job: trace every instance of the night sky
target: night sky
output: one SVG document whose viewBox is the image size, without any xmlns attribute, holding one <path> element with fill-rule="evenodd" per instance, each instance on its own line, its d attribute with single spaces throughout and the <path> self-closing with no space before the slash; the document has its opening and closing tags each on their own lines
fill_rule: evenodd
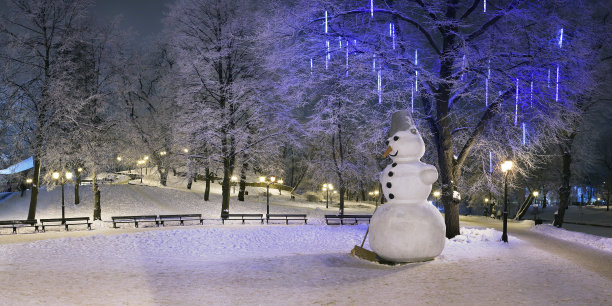
<svg viewBox="0 0 612 306">
<path fill-rule="evenodd" d="M 122 27 L 126 29 L 131 28 L 143 38 L 147 38 L 160 32 L 162 28 L 162 19 L 167 8 L 167 5 L 173 2 L 173 0 L 97 0 L 92 9 L 97 18 L 104 20 L 110 20 L 115 16 L 122 15 Z"/>
<path fill-rule="evenodd" d="M 145 39 L 160 32 L 162 28 L 162 20 L 164 13 L 167 9 L 167 5 L 174 2 L 174 0 L 95 0 L 92 9 L 93 14 L 100 22 L 105 21 L 112 20 L 115 16 L 119 15 L 123 16 L 121 24 L 123 29 L 131 28 L 138 34 L 140 38 Z M 0 13 L 7 9 L 6 0 L 0 0 Z"/>
</svg>

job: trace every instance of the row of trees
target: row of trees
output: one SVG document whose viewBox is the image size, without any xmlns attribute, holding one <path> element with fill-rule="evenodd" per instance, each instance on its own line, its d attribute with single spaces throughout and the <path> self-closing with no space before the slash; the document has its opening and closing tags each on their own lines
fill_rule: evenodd
<svg viewBox="0 0 612 306">
<path fill-rule="evenodd" d="M 378 187 L 377 174 L 387 163 L 381 156 L 391 113 L 399 109 L 411 109 L 428 146 L 427 161 L 438 166 L 448 237 L 459 235 L 458 200 L 452 193 L 459 191 L 465 198 L 499 192 L 499 162 L 511 158 L 517 165 L 513 182 L 516 186 L 541 186 L 553 161 L 560 160 L 560 221 L 569 201 L 572 155 L 585 150 L 573 147 L 586 113 L 600 100 L 602 85 L 610 68 L 604 52 L 610 52 L 605 1 L 529 3 L 515 0 L 489 2 L 485 13 L 481 1 L 303 1 L 232 1 L 180 0 L 171 5 L 165 19 L 166 27 L 159 40 L 138 48 L 129 44 L 129 35 L 120 31 L 115 21 L 101 27 L 88 17 L 89 0 L 10 0 L 11 11 L 0 21 L 2 80 L 0 88 L 2 107 L 13 114 L 0 131 L 19 157 L 35 155 L 34 184 L 29 217 L 34 218 L 42 161 L 46 168 L 85 167 L 93 176 L 96 191 L 95 174 L 114 165 L 116 156 L 148 155 L 159 171 L 162 186 L 171 170 L 184 169 L 190 182 L 201 172 L 208 185 L 216 173 L 223 187 L 221 214 L 229 212 L 230 177 L 239 175 L 241 200 L 249 173 L 285 175 L 285 182 L 294 188 L 332 181 L 338 188 L 342 213 L 345 197 L 366 198 L 366 192 Z M 100 218 L 99 196 L 93 218 Z"/>
</svg>

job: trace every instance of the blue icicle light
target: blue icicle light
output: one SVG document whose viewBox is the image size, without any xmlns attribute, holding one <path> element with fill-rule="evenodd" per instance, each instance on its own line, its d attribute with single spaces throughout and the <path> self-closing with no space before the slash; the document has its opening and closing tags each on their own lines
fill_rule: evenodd
<svg viewBox="0 0 612 306">
<path fill-rule="evenodd" d="M 556 80 L 555 97 L 555 102 L 558 102 L 559 96 L 559 65 L 557 65 L 556 72 Z"/>
<path fill-rule="evenodd" d="M 516 78 L 516 85 L 515 102 L 515 110 L 514 125 L 516 126 L 518 122 L 518 109 L 519 91 L 519 80 L 520 79 Z"/>
<path fill-rule="evenodd" d="M 327 35 L 328 31 L 328 13 L 329 12 L 325 11 L 325 32 Z"/>
<path fill-rule="evenodd" d="M 378 98 L 378 103 L 381 104 L 382 104 L 382 82 L 381 69 L 379 69 L 378 72 L 378 80 L 377 84 Z"/>
</svg>

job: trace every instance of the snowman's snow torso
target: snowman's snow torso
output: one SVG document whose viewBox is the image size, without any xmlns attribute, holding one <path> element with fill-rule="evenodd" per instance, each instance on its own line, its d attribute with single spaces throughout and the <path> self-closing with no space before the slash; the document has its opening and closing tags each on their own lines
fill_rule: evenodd
<svg viewBox="0 0 612 306">
<path fill-rule="evenodd" d="M 431 165 L 420 162 L 425 150 L 424 142 L 415 127 L 399 131 L 389 138 L 389 147 L 387 152 L 393 158 L 393 163 L 385 168 L 382 173 L 380 179 L 385 197 L 389 201 L 377 209 L 371 220 L 369 239 L 370 246 L 379 257 L 394 262 L 410 262 L 430 260 L 439 255 L 442 251 L 446 242 L 444 221 L 438 210 L 427 201 L 433 184 L 437 179 L 437 169 Z"/>
<path fill-rule="evenodd" d="M 406 204 L 419 202 L 427 198 L 431 191 L 431 183 L 424 182 L 421 176 L 423 171 L 433 172 L 436 177 L 438 171 L 432 166 L 416 160 L 411 162 L 395 162 L 387 166 L 383 171 L 380 180 L 385 198 L 394 203 L 404 203 Z"/>
</svg>

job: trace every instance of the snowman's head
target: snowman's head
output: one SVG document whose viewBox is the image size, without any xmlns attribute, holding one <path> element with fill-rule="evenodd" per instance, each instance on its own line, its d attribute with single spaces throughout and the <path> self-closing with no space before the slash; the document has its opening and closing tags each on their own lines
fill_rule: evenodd
<svg viewBox="0 0 612 306">
<path fill-rule="evenodd" d="M 390 132 L 391 136 L 387 141 L 388 147 L 383 157 L 389 156 L 396 162 L 419 160 L 425 154 L 425 145 L 419 132 L 411 119 L 405 111 L 400 111 L 393 114 L 392 120 L 392 124 Z"/>
</svg>

